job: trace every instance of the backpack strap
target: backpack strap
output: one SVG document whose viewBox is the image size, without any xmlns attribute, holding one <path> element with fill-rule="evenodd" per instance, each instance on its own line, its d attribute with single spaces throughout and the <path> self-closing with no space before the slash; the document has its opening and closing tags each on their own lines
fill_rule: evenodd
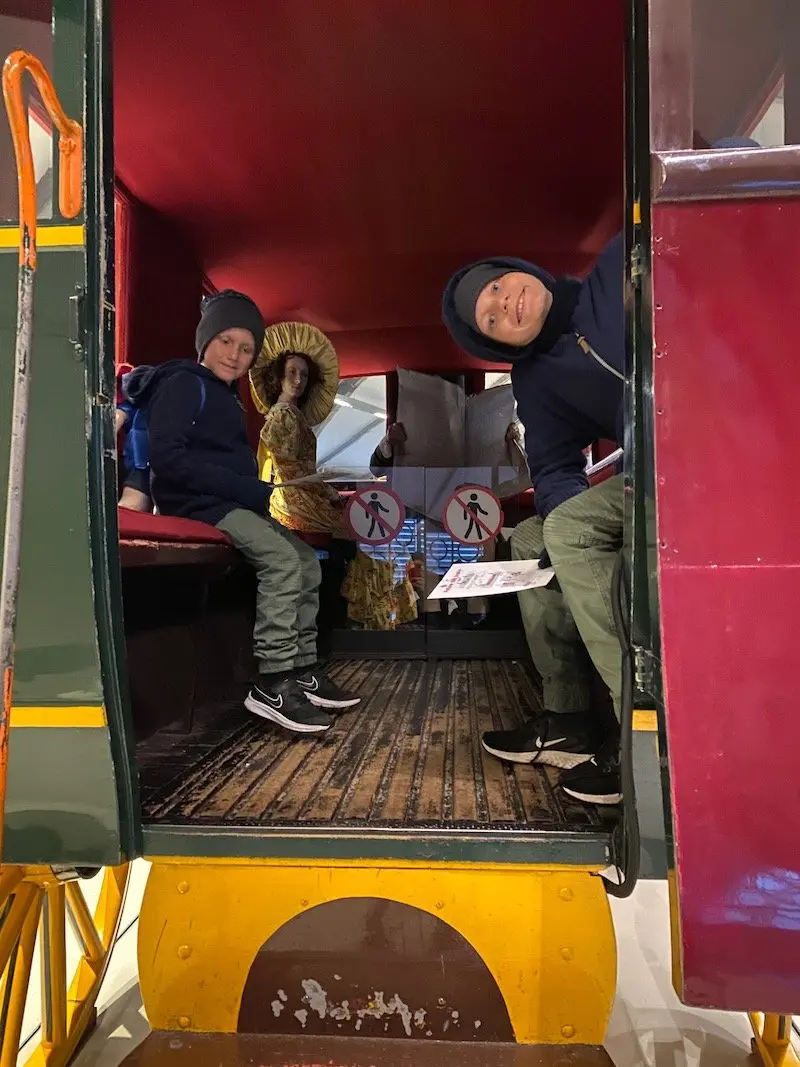
<svg viewBox="0 0 800 1067">
<path fill-rule="evenodd" d="M 125 465 L 128 470 L 146 471 L 150 469 L 149 452 L 149 416 L 147 404 L 140 406 L 126 398 L 120 406 L 129 416 L 125 431 L 125 438 L 123 446 L 123 457 Z M 206 383 L 199 377 L 200 395 L 200 405 L 192 424 L 196 424 L 205 407 L 206 399 Z M 147 371 L 151 372 L 152 368 L 147 367 Z"/>
<path fill-rule="evenodd" d="M 123 452 L 126 467 L 130 470 L 149 470 L 149 453 L 148 430 L 146 416 L 142 408 L 133 407 L 133 416 L 128 425 L 126 435 Z"/>
</svg>

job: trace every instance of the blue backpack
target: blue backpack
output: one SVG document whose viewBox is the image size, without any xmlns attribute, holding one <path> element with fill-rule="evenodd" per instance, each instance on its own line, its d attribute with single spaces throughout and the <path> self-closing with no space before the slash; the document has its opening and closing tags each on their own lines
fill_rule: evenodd
<svg viewBox="0 0 800 1067">
<path fill-rule="evenodd" d="M 175 360 L 156 366 L 144 365 L 136 367 L 121 378 L 122 403 L 117 406 L 126 414 L 125 437 L 122 452 L 123 463 L 127 473 L 137 470 L 150 473 L 148 425 L 149 408 L 161 383 L 170 376 L 180 370 L 185 369 L 187 360 Z M 206 383 L 198 375 L 199 405 L 195 422 L 202 412 L 206 401 Z"/>
</svg>

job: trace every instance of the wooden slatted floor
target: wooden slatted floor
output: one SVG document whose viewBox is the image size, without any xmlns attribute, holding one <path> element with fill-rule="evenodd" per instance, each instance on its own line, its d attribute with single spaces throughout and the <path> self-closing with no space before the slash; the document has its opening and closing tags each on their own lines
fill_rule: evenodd
<svg viewBox="0 0 800 1067">
<path fill-rule="evenodd" d="M 363 695 L 357 710 L 340 716 L 329 732 L 314 738 L 291 735 L 236 707 L 213 721 L 197 723 L 191 735 L 159 732 L 138 747 L 145 821 L 153 823 L 281 827 L 295 826 L 496 828 L 579 832 L 603 829 L 598 811 L 568 799 L 557 787 L 557 772 L 537 767 L 510 767 L 487 755 L 478 743 L 483 730 L 514 727 L 542 706 L 537 685 L 524 664 L 513 661 L 340 661 L 329 668 L 332 678 Z"/>
</svg>

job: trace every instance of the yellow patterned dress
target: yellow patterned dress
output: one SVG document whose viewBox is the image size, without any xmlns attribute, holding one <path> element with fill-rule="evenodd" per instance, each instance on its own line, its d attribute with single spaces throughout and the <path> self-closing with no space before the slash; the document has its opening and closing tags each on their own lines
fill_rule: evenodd
<svg viewBox="0 0 800 1067">
<path fill-rule="evenodd" d="M 393 630 L 403 624 L 415 621 L 418 617 L 416 598 L 413 586 L 407 574 L 398 582 L 394 582 L 394 563 L 373 558 L 360 550 L 350 564 L 341 591 L 348 603 L 348 618 L 365 629 L 382 630 Z"/>
<path fill-rule="evenodd" d="M 279 401 L 267 413 L 260 435 L 261 479 L 277 483 L 290 481 L 316 474 L 316 456 L 317 440 L 302 411 L 294 405 Z M 303 485 L 275 489 L 271 495 L 270 514 L 284 526 L 295 531 L 349 537 L 344 524 L 344 506 L 335 490 L 324 484 Z"/>
<path fill-rule="evenodd" d="M 394 584 L 392 564 L 370 558 L 359 550 L 349 566 L 341 594 L 348 600 L 348 617 L 369 629 L 391 630 L 418 617 L 413 588 L 408 580 Z M 278 483 L 308 476 L 316 472 L 316 437 L 301 410 L 290 404 L 278 401 L 267 413 L 261 433 L 259 454 L 263 461 L 261 478 Z M 284 526 L 297 532 L 331 534 L 345 539 L 352 536 L 345 527 L 343 506 L 337 493 L 323 483 L 304 486 L 277 488 L 271 494 L 270 509 L 272 517 Z"/>
</svg>

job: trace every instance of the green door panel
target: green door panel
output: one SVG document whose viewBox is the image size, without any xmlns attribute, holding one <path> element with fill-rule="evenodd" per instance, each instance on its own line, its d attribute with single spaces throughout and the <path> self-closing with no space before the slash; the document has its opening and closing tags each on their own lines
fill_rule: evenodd
<svg viewBox="0 0 800 1067">
<path fill-rule="evenodd" d="M 69 341 L 69 300 L 83 277 L 83 250 L 40 252 L 36 281 L 27 467 L 25 489 L 14 699 L 15 704 L 82 704 L 103 702 L 96 639 L 88 527 L 87 464 L 85 369 Z M 16 303 L 0 300 L 0 395 L 3 404 L 0 425 L 9 426 Z M 17 261 L 15 253 L 0 254 L 0 293 L 15 291 Z M 5 496 L 8 442 L 5 434 L 0 435 L 0 483 Z"/>
<path fill-rule="evenodd" d="M 115 775 L 107 730 L 99 728 L 12 728 L 10 737 L 8 793 L 6 811 L 4 862 L 15 864 L 71 863 L 82 866 L 100 866 L 117 864 L 120 858 Z"/>
</svg>

